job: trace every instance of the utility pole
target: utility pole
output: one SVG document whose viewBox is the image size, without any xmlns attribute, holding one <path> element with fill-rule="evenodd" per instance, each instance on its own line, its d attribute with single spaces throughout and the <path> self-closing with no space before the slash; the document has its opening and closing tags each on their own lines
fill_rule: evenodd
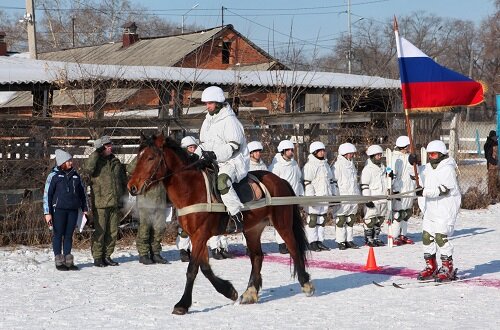
<svg viewBox="0 0 500 330">
<path fill-rule="evenodd" d="M 184 33 L 185 20 L 188 13 L 191 12 L 191 11 L 199 6 L 199 3 L 196 4 L 190 8 L 187 12 L 182 15 L 181 28 L 181 34 L 185 34 Z"/>
<path fill-rule="evenodd" d="M 348 61 L 348 74 L 351 74 L 351 67 L 352 47 L 352 39 L 351 20 L 351 2 L 352 1 L 348 0 L 348 7 L 347 11 L 348 19 L 348 55 L 347 53 Z"/>
<path fill-rule="evenodd" d="M 473 46 L 471 43 L 470 59 L 469 66 L 468 77 L 472 79 L 472 73 L 474 62 L 473 56 L 474 56 Z M 470 118 L 470 107 L 467 107 L 466 114 L 466 122 L 469 122 Z"/>
<path fill-rule="evenodd" d="M 71 18 L 72 22 L 72 48 L 76 47 L 75 46 L 75 17 L 73 17 Z"/>
<path fill-rule="evenodd" d="M 221 8 L 221 13 L 222 11 L 221 15 L 222 21 L 222 25 L 221 25 L 223 28 L 224 24 L 224 9 L 225 9 L 223 5 Z"/>
<path fill-rule="evenodd" d="M 27 26 L 28 39 L 28 43 L 30 58 L 37 59 L 36 40 L 35 14 L 34 7 L 34 0 L 26 0 L 26 13 L 24 17 L 24 20 Z"/>
</svg>

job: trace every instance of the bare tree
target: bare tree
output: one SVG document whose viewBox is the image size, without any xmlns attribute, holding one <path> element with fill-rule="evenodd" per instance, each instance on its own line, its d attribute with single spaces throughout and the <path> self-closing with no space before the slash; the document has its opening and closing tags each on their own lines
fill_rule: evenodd
<svg viewBox="0 0 500 330">
<path fill-rule="evenodd" d="M 500 55 L 498 45 L 498 40 L 500 40 L 500 0 L 495 0 L 496 12 L 489 16 L 482 23 L 479 32 L 479 37 L 482 48 L 481 47 L 481 52 L 474 63 L 476 69 L 477 67 L 478 78 L 482 80 L 488 85 L 489 89 L 487 94 L 487 98 L 490 104 L 494 104 L 495 100 L 495 94 L 500 93 Z"/>
</svg>

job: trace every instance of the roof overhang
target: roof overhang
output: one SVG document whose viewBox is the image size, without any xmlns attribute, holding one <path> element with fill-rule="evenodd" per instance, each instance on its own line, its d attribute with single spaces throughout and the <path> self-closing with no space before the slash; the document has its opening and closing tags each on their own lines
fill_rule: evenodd
<svg viewBox="0 0 500 330">
<path fill-rule="evenodd" d="M 242 87 L 275 87 L 298 88 L 343 88 L 366 89 L 401 89 L 399 80 L 388 79 L 379 77 L 326 72 L 302 71 L 260 71 L 216 70 L 189 68 L 149 66 L 126 66 L 87 64 L 38 60 L 14 57 L 0 57 L 0 91 L 28 90 L 34 86 L 47 87 L 54 89 L 65 88 L 69 86 L 87 86 L 99 82 L 119 82 L 127 84 L 148 83 L 187 83 L 193 85 L 213 85 L 226 86 L 238 84 Z"/>
</svg>

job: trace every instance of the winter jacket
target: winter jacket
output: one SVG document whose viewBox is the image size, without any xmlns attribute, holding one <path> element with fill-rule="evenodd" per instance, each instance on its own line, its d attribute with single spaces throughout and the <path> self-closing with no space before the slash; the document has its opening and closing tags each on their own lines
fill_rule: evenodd
<svg viewBox="0 0 500 330">
<path fill-rule="evenodd" d="M 126 189 L 127 180 L 125 168 L 118 158 L 116 158 L 112 153 L 110 156 L 104 157 L 95 150 L 84 163 L 83 172 L 90 177 L 90 185 L 92 189 L 92 198 L 96 208 L 121 207 L 123 203 L 124 199 L 128 197 L 127 187 Z"/>
<path fill-rule="evenodd" d="M 398 193 L 406 192 L 414 190 L 416 186 L 415 181 L 411 177 L 415 173 L 412 165 L 408 161 L 409 154 L 403 153 L 395 149 L 392 154 L 392 163 L 390 166 L 392 170 L 394 175 L 394 179 L 392 181 L 392 188 L 393 192 L 400 192 Z M 409 209 L 413 207 L 414 196 L 409 198 L 401 198 L 401 201 L 397 200 L 392 200 L 392 209 L 397 211 Z"/>
<path fill-rule="evenodd" d="M 418 198 L 419 206 L 424 215 L 424 221 L 429 220 L 437 222 L 449 227 L 453 227 L 456 221 L 460 207 L 461 201 L 461 194 L 458 183 L 456 170 L 457 164 L 453 158 L 446 158 L 437 165 L 436 169 L 433 169 L 430 163 L 420 167 L 419 169 L 421 181 L 423 188 L 422 197 Z M 443 191 L 445 187 L 450 189 L 449 193 L 444 195 L 439 195 Z"/>
<path fill-rule="evenodd" d="M 140 208 L 167 208 L 167 193 L 164 186 L 162 182 L 158 182 L 143 193 L 137 196 L 137 206 Z M 137 155 L 126 167 L 127 172 L 129 176 L 133 173 L 137 163 Z"/>
<path fill-rule="evenodd" d="M 45 184 L 44 191 L 43 202 L 44 214 L 53 214 L 55 209 L 61 209 L 74 210 L 81 209 L 85 212 L 88 211 L 84 187 L 80 176 L 73 167 L 69 172 L 62 171 L 59 167 L 55 166 L 48 176 Z"/>
<path fill-rule="evenodd" d="M 333 196 L 335 191 L 334 188 L 334 178 L 331 170 L 328 164 L 326 159 L 319 159 L 311 154 L 308 156 L 308 160 L 303 169 L 303 176 L 305 188 L 305 196 Z"/>
<path fill-rule="evenodd" d="M 250 169 L 248 170 L 253 171 L 262 170 L 267 171 L 268 169 L 265 163 L 260 158 L 259 162 L 256 162 L 251 159 L 250 160 Z"/>
<path fill-rule="evenodd" d="M 363 196 L 382 195 L 386 195 L 386 168 L 384 164 L 378 165 L 373 163 L 371 159 L 368 159 L 365 166 L 362 171 L 361 176 L 361 187 Z M 386 201 L 374 201 L 374 203 L 386 203 Z"/>
<path fill-rule="evenodd" d="M 336 179 L 340 195 L 360 195 L 360 190 L 358 185 L 357 174 L 357 170 L 355 166 L 353 161 L 347 159 L 343 156 L 339 155 L 333 167 L 334 170 L 333 173 Z"/>
<path fill-rule="evenodd" d="M 384 164 L 378 165 L 373 163 L 371 159 L 368 159 L 365 166 L 362 171 L 361 176 L 361 192 L 363 196 L 381 195 L 385 195 L 387 191 L 386 182 L 386 168 Z M 386 216 L 387 210 L 387 200 L 377 200 L 372 202 L 375 204 L 375 208 L 369 208 L 365 207 L 365 219 L 377 216 Z"/>
<path fill-rule="evenodd" d="M 277 153 L 273 159 L 272 163 L 269 167 L 269 171 L 270 171 L 286 181 L 290 184 L 294 191 L 296 196 L 304 196 L 304 189 L 302 185 L 302 174 L 299 167 L 297 163 L 294 159 L 289 160 L 285 160 L 281 154 L 282 153 Z"/>
<path fill-rule="evenodd" d="M 485 157 L 487 161 L 487 167 L 489 168 L 493 166 L 497 166 L 498 164 L 497 154 L 498 142 L 496 138 L 494 139 L 490 137 L 488 137 L 486 142 L 484 145 L 484 149 Z"/>
<path fill-rule="evenodd" d="M 247 175 L 249 168 L 249 154 L 246 143 L 243 126 L 242 125 L 229 105 L 227 104 L 217 113 L 212 115 L 208 112 L 200 130 L 200 144 L 195 153 L 201 156 L 202 151 L 213 151 L 217 158 L 217 162 L 221 168 L 228 164 L 235 170 L 236 182 L 238 182 Z"/>
</svg>

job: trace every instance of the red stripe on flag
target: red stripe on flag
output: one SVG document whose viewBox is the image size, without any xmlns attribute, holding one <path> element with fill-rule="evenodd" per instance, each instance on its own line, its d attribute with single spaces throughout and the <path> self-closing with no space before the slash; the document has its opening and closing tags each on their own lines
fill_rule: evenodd
<svg viewBox="0 0 500 330">
<path fill-rule="evenodd" d="M 480 104 L 483 100 L 483 88 L 481 84 L 475 81 L 460 81 L 456 82 L 428 82 L 410 83 L 402 84 L 402 93 L 404 108 L 409 109 L 430 108 L 434 108 L 456 106 L 470 106 Z"/>
</svg>

